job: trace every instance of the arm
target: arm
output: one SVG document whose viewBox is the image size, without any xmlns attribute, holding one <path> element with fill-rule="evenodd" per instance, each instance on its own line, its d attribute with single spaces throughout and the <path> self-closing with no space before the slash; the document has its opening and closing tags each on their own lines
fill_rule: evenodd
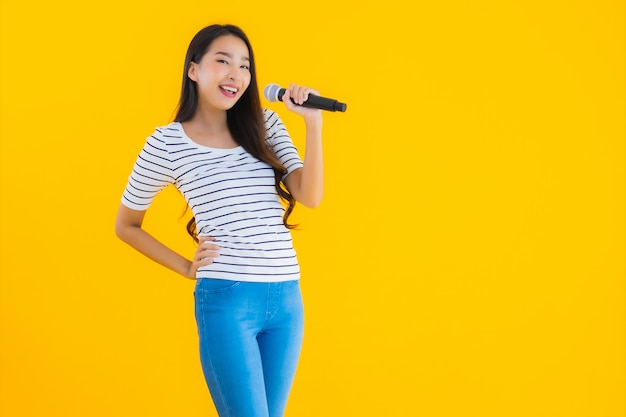
<svg viewBox="0 0 626 417">
<path fill-rule="evenodd" d="M 308 98 L 308 94 L 317 92 L 305 87 L 292 85 L 284 92 L 283 101 L 288 109 L 303 116 L 306 128 L 306 148 L 304 158 L 304 167 L 294 171 L 286 177 L 285 184 L 290 192 L 298 202 L 308 207 L 315 208 L 321 203 L 324 191 L 324 171 L 322 139 L 322 111 L 318 109 L 307 108 L 293 104 L 289 98 L 293 98 L 295 102 L 301 104 Z"/>
<path fill-rule="evenodd" d="M 212 263 L 214 257 L 218 256 L 218 246 L 211 243 L 212 238 L 208 237 L 200 237 L 200 241 L 195 255 L 193 261 L 189 260 L 170 249 L 164 245 L 144 230 L 141 228 L 146 211 L 140 211 L 131 209 L 121 204 L 118 210 L 115 228 L 116 234 L 120 239 L 149 258 L 166 267 L 190 279 L 195 279 L 197 269 L 202 266 L 207 265 Z"/>
</svg>

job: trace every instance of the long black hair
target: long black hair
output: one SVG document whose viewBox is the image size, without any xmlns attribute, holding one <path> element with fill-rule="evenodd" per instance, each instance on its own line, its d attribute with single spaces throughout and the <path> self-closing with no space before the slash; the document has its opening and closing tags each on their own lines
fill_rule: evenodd
<svg viewBox="0 0 626 417">
<path fill-rule="evenodd" d="M 266 143 L 266 129 L 256 76 L 256 69 L 253 51 L 248 38 L 239 27 L 228 24 L 224 25 L 214 24 L 204 28 L 195 35 L 188 48 L 186 56 L 183 74 L 181 94 L 176 115 L 174 121 L 181 123 L 192 119 L 196 112 L 198 104 L 198 95 L 196 82 L 189 78 L 188 74 L 192 62 L 199 63 L 213 41 L 222 36 L 231 35 L 240 38 L 247 46 L 249 53 L 251 78 L 249 86 L 233 107 L 226 111 L 228 128 L 235 141 L 254 157 L 270 165 L 274 171 L 276 192 L 287 204 L 282 223 L 289 229 L 296 227 L 287 222 L 296 204 L 296 200 L 287 189 L 281 179 L 287 171 Z M 194 216 L 187 224 L 187 231 L 194 240 L 198 242 L 198 234 Z"/>
</svg>

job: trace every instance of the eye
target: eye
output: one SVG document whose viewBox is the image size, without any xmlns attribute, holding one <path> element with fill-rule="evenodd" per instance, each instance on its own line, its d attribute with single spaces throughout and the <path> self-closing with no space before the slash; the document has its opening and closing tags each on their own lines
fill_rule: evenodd
<svg viewBox="0 0 626 417">
<path fill-rule="evenodd" d="M 223 59 L 218 59 L 217 62 L 220 63 L 228 64 L 228 61 L 227 61 Z"/>
<path fill-rule="evenodd" d="M 248 70 L 250 70 L 250 67 L 247 65 L 242 65 L 241 68 Z"/>
</svg>

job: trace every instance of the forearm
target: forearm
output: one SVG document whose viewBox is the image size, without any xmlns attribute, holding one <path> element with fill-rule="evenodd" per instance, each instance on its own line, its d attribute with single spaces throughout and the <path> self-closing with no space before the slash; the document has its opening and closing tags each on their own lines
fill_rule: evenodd
<svg viewBox="0 0 626 417">
<path fill-rule="evenodd" d="M 304 158 L 303 157 L 304 166 L 301 171 L 299 192 L 296 198 L 302 204 L 309 207 L 317 207 L 321 202 L 324 191 L 324 165 L 322 139 L 322 126 L 321 117 L 306 121 L 306 146 Z"/>
<path fill-rule="evenodd" d="M 117 230 L 118 237 L 126 243 L 144 255 L 156 262 L 184 276 L 187 276 L 191 265 L 190 261 L 166 246 L 152 236 L 140 227 L 134 226 L 129 226 Z"/>
</svg>

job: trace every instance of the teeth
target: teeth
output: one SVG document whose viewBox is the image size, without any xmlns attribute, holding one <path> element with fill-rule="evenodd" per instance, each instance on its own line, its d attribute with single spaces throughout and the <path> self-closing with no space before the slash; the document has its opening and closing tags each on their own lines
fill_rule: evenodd
<svg viewBox="0 0 626 417">
<path fill-rule="evenodd" d="M 229 92 L 233 93 L 237 93 L 238 89 L 230 87 L 225 86 L 221 86 L 221 88 Z"/>
</svg>

